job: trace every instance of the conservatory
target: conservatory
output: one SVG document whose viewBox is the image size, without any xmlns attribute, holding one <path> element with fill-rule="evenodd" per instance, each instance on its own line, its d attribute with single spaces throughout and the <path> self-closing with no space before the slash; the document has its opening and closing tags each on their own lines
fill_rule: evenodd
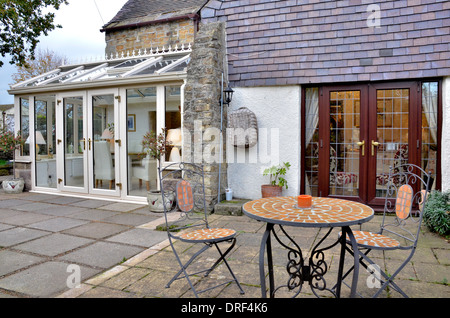
<svg viewBox="0 0 450 318">
<path fill-rule="evenodd" d="M 161 161 L 162 165 L 182 160 L 182 118 L 186 69 L 190 60 L 191 46 L 167 49 L 135 52 L 130 54 L 109 56 L 103 60 L 62 66 L 50 72 L 11 86 L 9 93 L 15 95 L 15 130 L 21 133 L 26 143 L 16 154 L 16 160 L 29 169 L 27 187 L 33 191 L 90 196 L 136 202 L 146 202 L 147 191 L 158 188 L 157 161 L 144 152 L 141 143 L 144 135 L 151 131 L 158 133 L 164 128 L 168 129 L 167 139 L 172 142 Z"/>
</svg>

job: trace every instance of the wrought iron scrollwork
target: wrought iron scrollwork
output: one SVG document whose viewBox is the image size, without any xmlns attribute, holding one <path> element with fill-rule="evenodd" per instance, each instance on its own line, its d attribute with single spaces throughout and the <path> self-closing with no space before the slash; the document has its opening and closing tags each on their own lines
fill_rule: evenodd
<svg viewBox="0 0 450 318">
<path fill-rule="evenodd" d="M 288 260 L 286 266 L 286 270 L 289 276 L 287 283 L 276 288 L 271 296 L 275 296 L 276 292 L 283 288 L 286 288 L 290 291 L 295 291 L 294 297 L 296 297 L 302 290 L 304 283 L 308 283 L 313 293 L 318 297 L 320 297 L 316 291 L 329 291 L 334 297 L 338 297 L 333 289 L 327 288 L 327 284 L 324 277 L 327 272 L 329 267 L 325 259 L 325 251 L 332 248 L 341 242 L 339 240 L 329 246 L 319 249 L 319 247 L 330 234 L 332 230 L 331 228 L 327 233 L 314 247 L 308 260 L 308 264 L 306 264 L 300 247 L 288 234 L 280 224 L 280 228 L 282 232 L 293 246 L 290 246 L 284 243 L 277 234 L 273 228 L 272 233 L 276 239 L 284 248 L 288 249 Z"/>
</svg>

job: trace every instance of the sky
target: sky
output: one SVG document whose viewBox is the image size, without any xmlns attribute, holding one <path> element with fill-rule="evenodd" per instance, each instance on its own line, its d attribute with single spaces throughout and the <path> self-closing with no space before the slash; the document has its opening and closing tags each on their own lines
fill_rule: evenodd
<svg viewBox="0 0 450 318">
<path fill-rule="evenodd" d="M 99 31 L 104 25 L 111 20 L 128 0 L 68 0 L 69 4 L 62 6 L 59 10 L 55 11 L 55 24 L 60 24 L 63 28 L 58 28 L 50 32 L 48 36 L 42 36 L 37 47 L 44 50 L 48 49 L 68 58 L 69 61 L 76 62 L 82 59 L 104 56 L 105 45 L 105 34 Z M 9 64 L 9 59 L 0 57 L 4 64 L 0 69 L 0 104 L 14 104 L 13 96 L 9 95 L 7 91 L 11 82 L 11 75 L 16 72 L 16 66 Z"/>
</svg>

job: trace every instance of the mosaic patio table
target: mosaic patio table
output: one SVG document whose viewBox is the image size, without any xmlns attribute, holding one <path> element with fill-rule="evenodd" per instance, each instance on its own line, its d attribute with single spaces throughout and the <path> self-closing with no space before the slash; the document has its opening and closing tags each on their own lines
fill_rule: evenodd
<svg viewBox="0 0 450 318">
<path fill-rule="evenodd" d="M 290 291 L 294 291 L 294 298 L 301 292 L 303 284 L 307 282 L 314 294 L 319 297 L 316 291 L 327 290 L 335 297 L 340 297 L 340 292 L 345 254 L 345 246 L 347 241 L 351 242 L 354 253 L 354 267 L 351 291 L 351 297 L 355 297 L 359 268 L 359 254 L 356 241 L 350 226 L 361 224 L 370 221 L 374 215 L 373 209 L 361 203 L 341 199 L 312 197 L 312 204 L 311 208 L 297 208 L 297 197 L 272 197 L 247 202 L 243 207 L 244 214 L 251 218 L 267 223 L 260 247 L 259 262 L 262 297 L 266 297 L 266 286 L 264 262 L 264 250 L 267 249 L 267 261 L 269 276 L 269 285 L 270 297 L 275 297 L 275 293 L 282 288 L 286 288 Z M 330 228 L 326 234 L 313 249 L 307 264 L 300 247 L 285 231 L 284 226 L 326 228 Z M 275 288 L 273 270 L 271 239 L 271 233 L 281 245 L 288 250 L 288 261 L 286 267 L 289 277 L 287 284 Z M 328 287 L 324 276 L 328 270 L 328 266 L 325 261 L 324 251 L 330 249 L 340 243 L 341 249 L 337 282 L 332 289 Z M 336 235 L 337 239 L 332 245 L 321 248 L 323 242 L 335 228 L 341 228 L 341 233 Z M 288 241 L 284 243 L 274 229 L 277 224 Z"/>
</svg>

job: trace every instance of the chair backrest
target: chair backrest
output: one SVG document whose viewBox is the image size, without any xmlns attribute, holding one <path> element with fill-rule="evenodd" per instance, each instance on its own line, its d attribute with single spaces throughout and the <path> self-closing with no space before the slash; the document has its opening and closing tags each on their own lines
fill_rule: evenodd
<svg viewBox="0 0 450 318">
<path fill-rule="evenodd" d="M 430 188 L 430 175 L 421 168 L 416 165 L 410 164 L 403 164 L 390 168 L 388 182 L 385 190 L 386 194 L 383 218 L 381 226 L 381 232 L 386 231 L 396 235 L 408 241 L 408 245 L 416 245 L 423 217 L 423 213 Z M 387 215 L 392 215 L 396 218 L 388 218 Z M 395 221 L 387 223 L 388 219 L 392 219 Z"/>
<path fill-rule="evenodd" d="M 167 231 L 170 233 L 192 227 L 199 226 L 208 227 L 206 203 L 205 199 L 204 176 L 203 166 L 191 163 L 179 162 L 168 165 L 163 168 L 158 167 L 161 194 L 164 202 L 176 202 L 176 206 L 169 204 L 164 204 L 164 209 Z M 169 221 L 168 213 L 175 211 L 181 212 L 181 218 L 176 221 Z"/>
<path fill-rule="evenodd" d="M 96 178 L 100 179 L 104 178 L 109 179 L 113 179 L 112 170 L 113 172 L 112 156 L 110 150 L 110 146 L 109 142 L 105 141 L 95 141 L 94 144 L 94 161 Z"/>
</svg>

